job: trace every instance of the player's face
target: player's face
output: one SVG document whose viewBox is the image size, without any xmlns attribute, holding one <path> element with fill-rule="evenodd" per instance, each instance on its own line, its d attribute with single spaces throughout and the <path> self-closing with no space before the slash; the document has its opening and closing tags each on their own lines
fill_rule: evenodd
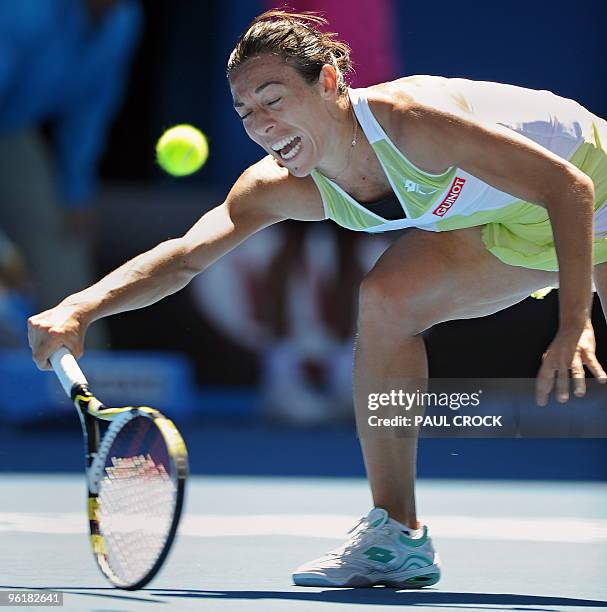
<svg viewBox="0 0 607 612">
<path fill-rule="evenodd" d="M 327 103 L 333 96 L 322 83 L 309 85 L 293 67 L 285 63 L 281 58 L 270 55 L 261 55 L 250 59 L 231 72 L 230 83 L 235 108 L 249 137 L 277 160 L 295 176 L 306 176 L 317 166 L 327 148 L 331 130 L 327 128 L 327 122 L 331 120 Z"/>
</svg>

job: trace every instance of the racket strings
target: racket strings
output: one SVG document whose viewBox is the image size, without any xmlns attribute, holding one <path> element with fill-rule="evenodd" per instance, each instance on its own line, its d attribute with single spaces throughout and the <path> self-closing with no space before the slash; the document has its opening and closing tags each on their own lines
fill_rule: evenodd
<svg viewBox="0 0 607 612">
<path fill-rule="evenodd" d="M 135 583 L 149 572 L 162 552 L 170 530 L 177 496 L 177 486 L 170 472 L 171 468 L 164 442 L 150 419 L 135 419 L 131 431 L 122 432 L 110 450 L 105 467 L 104 475 L 99 484 L 99 520 L 100 530 L 105 542 L 107 562 L 112 572 L 123 582 L 129 584 Z"/>
</svg>

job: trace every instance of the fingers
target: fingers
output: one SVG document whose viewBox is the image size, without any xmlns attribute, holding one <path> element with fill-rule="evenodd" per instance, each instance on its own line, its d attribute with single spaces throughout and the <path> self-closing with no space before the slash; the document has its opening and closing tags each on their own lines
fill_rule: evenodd
<svg viewBox="0 0 607 612">
<path fill-rule="evenodd" d="M 43 340 L 36 339 L 33 344 L 30 344 L 32 351 L 32 358 L 38 369 L 44 371 L 51 370 L 52 367 L 49 361 L 50 356 L 61 346 L 61 343 L 53 340 L 54 339 L 50 336 Z"/>
<path fill-rule="evenodd" d="M 49 351 L 47 345 L 41 344 L 36 349 L 32 349 L 32 358 L 38 369 L 43 371 L 47 371 L 52 369 L 49 359 L 50 355 L 56 350 L 51 347 Z"/>
<path fill-rule="evenodd" d="M 37 322 L 37 318 L 35 316 L 29 318 L 27 322 L 28 328 L 28 343 L 32 351 L 32 358 L 39 370 L 47 370 L 52 369 L 48 359 L 53 350 L 48 351 L 46 346 L 47 342 L 40 337 L 40 330 Z"/>
<path fill-rule="evenodd" d="M 36 315 L 28 319 L 28 339 L 29 345 L 32 350 L 32 358 L 39 370 L 47 371 L 52 369 L 49 359 L 53 353 L 63 346 L 67 347 L 77 359 L 81 357 L 83 353 L 83 337 L 72 334 L 69 335 L 56 329 L 48 324 L 41 315 Z"/>
<path fill-rule="evenodd" d="M 601 383 L 607 383 L 607 375 L 595 355 L 595 342 L 594 333 L 591 325 L 588 323 L 573 347 L 571 343 L 571 337 L 559 333 L 542 357 L 542 363 L 536 382 L 536 401 L 538 405 L 545 406 L 548 402 L 550 394 L 554 388 L 557 401 L 563 403 L 569 400 L 569 370 L 573 379 L 573 392 L 576 397 L 583 397 L 586 393 L 586 386 L 584 364 Z"/>
<path fill-rule="evenodd" d="M 84 353 L 83 340 L 76 343 L 72 343 L 66 342 L 64 344 L 70 351 L 76 360 L 80 359 Z"/>
<path fill-rule="evenodd" d="M 582 360 L 579 354 L 576 354 L 572 363 L 571 368 L 572 375 L 573 381 L 573 392 L 576 397 L 582 397 L 585 395 L 586 391 L 585 374 L 583 366 Z"/>
<path fill-rule="evenodd" d="M 597 378 L 599 382 L 603 384 L 607 382 L 607 375 L 593 352 L 586 351 L 583 356 L 583 362 L 588 368 L 593 375 Z"/>
<path fill-rule="evenodd" d="M 585 364 L 595 377 L 603 384 L 607 382 L 607 375 L 593 353 L 587 352 L 583 357 L 579 354 L 575 355 L 570 367 L 561 366 L 557 368 L 545 360 L 538 374 L 536 384 L 536 403 L 540 406 L 545 406 L 548 402 L 551 393 L 554 389 L 557 401 L 563 403 L 569 401 L 569 369 L 571 373 L 573 387 L 573 394 L 577 397 L 584 397 L 586 393 L 586 383 L 584 367 Z"/>
<path fill-rule="evenodd" d="M 543 362 L 537 377 L 536 386 L 536 403 L 540 406 L 546 406 L 549 400 L 551 394 L 554 389 L 556 399 L 560 403 L 566 403 L 569 399 L 569 389 L 570 369 L 573 379 L 573 392 L 576 397 L 581 397 L 585 395 L 586 391 L 585 374 L 581 357 L 577 352 L 569 366 L 565 360 L 555 364 L 548 352 L 543 355 Z"/>
<path fill-rule="evenodd" d="M 556 373 L 556 398 L 559 403 L 564 403 L 568 401 L 569 397 L 569 368 L 560 366 Z"/>
<path fill-rule="evenodd" d="M 549 365 L 548 361 L 545 359 L 546 355 L 544 355 L 544 359 L 536 380 L 536 391 L 535 395 L 536 403 L 540 406 L 546 406 L 551 392 L 554 386 L 555 380 L 555 369 Z"/>
</svg>

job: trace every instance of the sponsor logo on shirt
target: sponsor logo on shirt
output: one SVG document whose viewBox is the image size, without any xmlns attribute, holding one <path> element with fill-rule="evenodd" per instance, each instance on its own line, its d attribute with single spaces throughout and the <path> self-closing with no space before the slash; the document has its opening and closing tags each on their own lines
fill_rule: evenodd
<svg viewBox="0 0 607 612">
<path fill-rule="evenodd" d="M 406 179 L 404 183 L 405 189 L 409 192 L 414 192 L 418 193 L 422 195 L 431 195 L 436 193 L 437 189 L 430 189 L 426 191 L 421 185 L 413 181 Z"/>
<path fill-rule="evenodd" d="M 432 211 L 435 216 L 443 217 L 455 203 L 461 192 L 466 181 L 466 180 L 460 177 L 456 177 L 453 182 L 446 196 L 440 204 Z"/>
</svg>

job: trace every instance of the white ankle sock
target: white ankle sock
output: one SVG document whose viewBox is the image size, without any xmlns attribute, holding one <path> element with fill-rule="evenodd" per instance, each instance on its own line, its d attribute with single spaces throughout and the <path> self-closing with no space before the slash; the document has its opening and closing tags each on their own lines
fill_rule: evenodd
<svg viewBox="0 0 607 612">
<path fill-rule="evenodd" d="M 413 529 L 408 526 L 404 524 L 399 522 L 392 518 L 390 518 L 389 521 L 398 528 L 403 531 L 407 532 L 408 536 L 412 538 L 416 538 L 420 537 L 424 533 L 422 528 L 417 529 Z"/>
</svg>

